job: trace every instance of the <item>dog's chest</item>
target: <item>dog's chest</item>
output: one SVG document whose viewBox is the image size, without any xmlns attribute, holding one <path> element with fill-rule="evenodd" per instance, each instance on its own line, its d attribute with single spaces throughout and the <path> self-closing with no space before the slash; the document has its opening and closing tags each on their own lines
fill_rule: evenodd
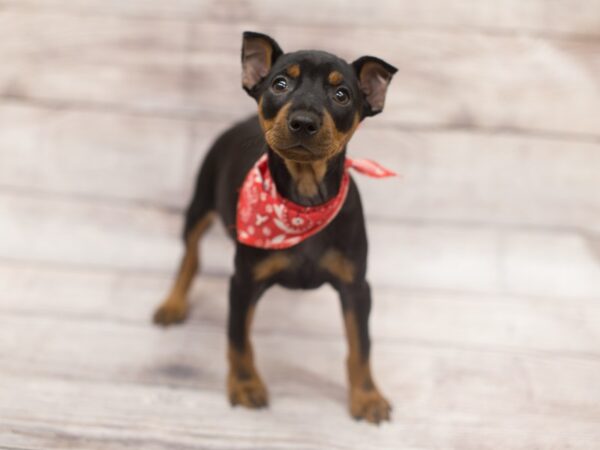
<svg viewBox="0 0 600 450">
<path fill-rule="evenodd" d="M 290 263 L 288 267 L 280 273 L 275 282 L 288 288 L 297 289 L 311 289 L 316 288 L 329 281 L 329 273 L 323 268 L 323 259 L 327 249 L 325 243 L 320 239 L 309 239 L 287 254 L 290 256 Z"/>
</svg>

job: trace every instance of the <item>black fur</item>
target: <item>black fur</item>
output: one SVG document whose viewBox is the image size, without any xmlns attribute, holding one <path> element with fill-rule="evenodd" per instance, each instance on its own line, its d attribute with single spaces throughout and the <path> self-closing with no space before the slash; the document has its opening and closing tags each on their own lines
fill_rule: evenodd
<svg viewBox="0 0 600 450">
<path fill-rule="evenodd" d="M 243 245 L 236 241 L 235 272 L 230 281 L 228 337 L 231 345 L 240 351 L 244 351 L 248 311 L 269 287 L 276 284 L 293 289 L 313 289 L 329 282 L 339 293 L 343 310 L 352 312 L 356 318 L 361 359 L 368 362 L 370 347 L 368 321 L 371 304 L 370 288 L 366 278 L 368 244 L 361 200 L 355 183 L 351 180 L 347 198 L 340 212 L 326 228 L 295 246 L 282 250 L 266 250 Z M 373 114 L 361 88 L 359 76 L 362 65 L 367 61 L 378 60 L 391 75 L 397 70 L 385 62 L 371 57 L 364 57 L 351 64 L 331 54 L 319 51 L 302 51 L 285 54 L 270 37 L 256 33 L 246 33 L 243 37 L 263 39 L 272 49 L 271 67 L 267 75 L 255 85 L 246 87 L 247 92 L 261 104 L 260 113 L 265 120 L 273 120 L 284 105 L 289 105 L 289 112 L 300 111 L 310 112 L 323 120 L 324 114 L 329 113 L 340 133 L 350 132 L 358 120 Z M 226 130 L 216 141 L 206 156 L 198 175 L 195 192 L 187 211 L 183 236 L 185 240 L 198 222 L 209 212 L 216 211 L 232 240 L 236 240 L 236 209 L 239 189 L 249 170 L 264 152 L 268 153 L 270 169 L 279 194 L 297 203 L 307 205 L 323 203 L 337 194 L 343 174 L 346 149 L 344 148 L 328 160 L 326 173 L 318 187 L 318 195 L 308 198 L 300 194 L 281 154 L 268 146 L 256 115 Z M 253 272 L 256 264 L 276 252 L 283 252 L 291 258 L 291 266 L 264 280 L 256 281 Z M 344 281 L 319 265 L 323 254 L 333 249 L 353 264 L 354 272 L 352 281 Z M 350 103 L 342 106 L 333 99 L 339 87 L 327 82 L 327 77 L 334 70 L 343 76 L 342 86 L 350 93 Z M 272 85 L 275 79 L 284 76 L 290 88 L 284 93 L 273 92 Z M 287 76 L 285 70 L 292 64 L 298 64 L 300 76 L 295 77 Z"/>
<path fill-rule="evenodd" d="M 267 147 L 257 116 L 252 117 L 237 124 L 220 136 L 209 151 L 200 170 L 196 184 L 196 190 L 187 212 L 184 239 L 199 219 L 212 210 L 216 210 L 232 239 L 236 240 L 236 208 L 239 189 L 249 170 L 264 152 L 269 152 L 269 167 L 278 190 L 282 196 L 298 202 L 302 201 L 295 192 L 292 179 L 281 157 Z M 366 271 L 367 243 L 365 225 L 360 197 L 355 182 L 351 180 L 347 199 L 338 215 L 325 229 L 295 246 L 285 250 L 265 250 L 247 246 L 236 242 L 235 276 L 251 280 L 252 270 L 255 264 L 274 252 L 290 253 L 297 264 L 294 270 L 285 271 L 269 280 L 261 283 L 263 290 L 274 284 L 280 284 L 289 288 L 316 288 L 327 282 L 336 287 L 341 283 L 318 266 L 318 261 L 325 251 L 331 248 L 338 249 L 357 266 L 356 279 L 364 278 Z M 326 201 L 337 194 L 343 171 L 344 151 L 328 163 L 328 169 L 322 183 L 325 194 L 321 202 Z"/>
</svg>

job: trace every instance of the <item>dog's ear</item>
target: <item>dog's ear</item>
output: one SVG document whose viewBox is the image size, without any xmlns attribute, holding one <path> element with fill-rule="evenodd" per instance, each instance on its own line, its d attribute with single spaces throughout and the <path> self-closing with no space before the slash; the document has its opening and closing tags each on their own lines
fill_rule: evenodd
<svg viewBox="0 0 600 450">
<path fill-rule="evenodd" d="M 359 86 L 363 94 L 366 101 L 366 105 L 363 109 L 363 116 L 372 116 L 382 111 L 384 107 L 386 92 L 393 75 L 398 71 L 395 67 L 378 58 L 370 56 L 364 56 L 351 63 L 359 80 Z"/>
<path fill-rule="evenodd" d="M 242 84 L 244 89 L 252 96 L 256 87 L 264 77 L 268 74 L 274 63 L 283 53 L 278 44 L 270 37 L 264 34 L 247 31 L 243 33 L 243 42 L 241 55 L 242 63 Z"/>
</svg>

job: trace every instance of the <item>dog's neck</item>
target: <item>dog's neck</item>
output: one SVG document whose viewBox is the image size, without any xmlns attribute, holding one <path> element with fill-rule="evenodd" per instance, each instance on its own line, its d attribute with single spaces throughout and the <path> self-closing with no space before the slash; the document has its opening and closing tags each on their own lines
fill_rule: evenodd
<svg viewBox="0 0 600 450">
<path fill-rule="evenodd" d="M 324 203 L 336 196 L 339 190 L 344 172 L 345 156 L 345 149 L 326 161 L 320 161 L 308 163 L 299 163 L 286 160 L 269 148 L 268 153 L 268 163 L 272 178 L 280 195 L 295 203 L 306 206 L 312 206 Z"/>
</svg>

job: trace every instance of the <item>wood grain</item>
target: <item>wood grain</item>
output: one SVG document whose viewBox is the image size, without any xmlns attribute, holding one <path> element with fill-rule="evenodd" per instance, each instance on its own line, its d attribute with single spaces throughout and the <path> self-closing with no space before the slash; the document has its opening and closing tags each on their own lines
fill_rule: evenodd
<svg viewBox="0 0 600 450">
<path fill-rule="evenodd" d="M 599 59 L 598 43 L 594 40 L 570 41 L 557 38 L 493 35 L 470 32 L 459 33 L 418 29 L 394 30 L 359 27 L 332 33 L 326 27 L 306 25 L 288 26 L 271 24 L 262 30 L 276 36 L 285 49 L 322 48 L 352 60 L 364 54 L 375 53 L 400 68 L 387 99 L 386 111 L 377 121 L 382 124 L 422 128 L 473 128 L 491 130 L 515 130 L 563 136 L 597 137 L 600 128 Z M 240 88 L 239 50 L 241 32 L 248 24 L 217 24 L 208 22 L 138 21 L 123 19 L 76 17 L 52 13 L 22 13 L 10 11 L 0 13 L 0 22 L 11 26 L 0 26 L 0 52 L 5 62 L 0 70 L 0 91 L 7 97 L 61 104 L 65 103 L 100 108 L 115 107 L 152 114 L 174 114 L 198 117 L 239 117 L 240 112 L 253 110 L 252 104 Z M 59 28 L 65 31 L 52 33 L 37 31 Z"/>
<path fill-rule="evenodd" d="M 185 111 L 186 88 L 184 84 L 186 75 L 184 52 L 188 28 L 184 23 L 165 21 L 141 22 L 117 18 L 72 16 L 59 13 L 17 13 L 9 11 L 0 11 L 0 55 L 4 62 L 0 70 L 0 94 L 10 98 L 28 98 L 40 102 L 50 102 L 57 106 L 75 103 L 83 107 L 109 108 L 116 107 L 150 111 Z"/>
<path fill-rule="evenodd" d="M 495 449 L 498 444 L 505 448 L 526 449 L 534 447 L 549 448 L 565 445 L 581 449 L 593 449 L 599 433 L 593 420 L 578 419 L 562 420 L 552 413 L 533 413 L 518 424 L 509 419 L 510 415 L 494 414 L 494 403 L 490 404 L 490 412 L 481 418 L 473 412 L 459 412 L 464 404 L 451 395 L 445 396 L 450 404 L 432 404 L 433 412 L 426 405 L 418 406 L 428 395 L 427 391 L 414 390 L 412 395 L 405 394 L 403 406 L 395 414 L 404 426 L 384 426 L 378 429 L 352 423 L 340 414 L 344 408 L 339 400 L 330 400 L 306 388 L 301 396 L 280 394 L 277 405 L 262 413 L 232 409 L 225 402 L 221 391 L 144 386 L 139 384 L 89 383 L 73 384 L 67 380 L 30 377 L 24 379 L 11 376 L 4 380 L 8 400 L 0 412 L 9 418 L 0 425 L 1 430 L 11 429 L 7 444 L 52 448 L 65 445 L 98 449 L 124 449 L 133 446 L 153 449 L 228 449 L 232 447 L 242 449 L 396 449 L 399 441 L 408 449 L 435 447 Z M 499 383 L 494 386 L 480 386 L 471 394 L 482 395 L 495 391 L 498 398 L 505 398 L 506 392 Z M 318 424 L 307 426 L 304 418 L 319 415 Z M 452 388 L 445 386 L 430 393 L 439 395 Z M 263 425 L 268 422 L 273 424 L 273 429 L 265 430 Z M 228 424 L 226 433 L 222 431 L 223 421 Z M 472 383 L 477 385 L 477 376 L 472 374 Z M 531 429 L 545 432 L 530 433 Z M 32 412 L 24 415 L 25 408 Z"/>
<path fill-rule="evenodd" d="M 519 225 L 571 228 L 600 232 L 600 197 L 596 195 L 597 169 L 600 165 L 600 143 L 556 140 L 508 133 L 488 134 L 454 131 L 427 132 L 378 129 L 373 122 L 368 122 L 357 132 L 350 145 L 351 156 L 372 158 L 400 173 L 400 179 L 375 181 L 356 174 L 367 216 L 379 219 L 420 221 L 427 220 L 455 223 Z M 230 122 L 226 120 L 192 122 L 186 119 L 144 117 L 106 111 L 57 110 L 7 101 L 0 109 L 0 184 L 7 188 L 17 188 L 24 192 L 45 192 L 110 203 L 116 200 L 181 211 L 187 204 L 199 165 L 210 144 Z M 394 192 L 394 202 L 379 202 L 390 193 Z"/>
<path fill-rule="evenodd" d="M 398 222 L 370 221 L 367 228 L 370 243 L 369 278 L 375 284 L 413 288 L 445 289 L 478 292 L 499 292 L 581 298 L 598 298 L 600 294 L 600 268 L 597 252 L 598 239 L 570 231 L 519 230 L 473 226 L 469 227 Z M 17 261 L 29 261 L 47 264 L 62 264 L 70 267 L 111 268 L 172 274 L 182 251 L 179 235 L 182 220 L 180 214 L 151 207 L 134 205 L 113 205 L 49 196 L 40 198 L 23 194 L 0 193 L 0 258 Z M 233 247 L 220 224 L 209 232 L 201 245 L 203 266 L 207 273 L 225 275 L 232 272 Z"/>
<path fill-rule="evenodd" d="M 51 442 L 87 443 L 95 449 L 147 441 L 157 448 L 185 445 L 226 446 L 225 442 L 238 442 L 242 449 L 258 438 L 256 425 L 267 420 L 276 430 L 264 436 L 262 446 L 276 448 L 289 432 L 290 448 L 307 448 L 292 440 L 303 428 L 304 418 L 320 411 L 320 426 L 310 426 L 314 448 L 334 442 L 342 448 L 391 447 L 398 439 L 421 446 L 428 442 L 447 442 L 459 446 L 467 429 L 471 431 L 469 442 L 494 438 L 494 444 L 515 427 L 513 412 L 518 409 L 523 432 L 510 433 L 511 448 L 567 442 L 589 449 L 598 430 L 591 425 L 598 420 L 600 391 L 594 381 L 598 370 L 597 349 L 591 356 L 525 352 L 525 348 L 475 344 L 453 345 L 452 340 L 437 346 L 411 339 L 377 336 L 374 356 L 375 368 L 384 387 L 396 404 L 396 421 L 409 426 L 414 442 L 404 434 L 405 426 L 383 426 L 382 431 L 359 428 L 363 441 L 353 442 L 353 433 L 342 433 L 341 441 L 333 429 L 348 429 L 343 416 L 345 392 L 342 365 L 344 353 L 340 319 L 316 324 L 301 322 L 286 330 L 285 322 L 290 320 L 289 308 L 269 308 L 278 301 L 298 305 L 298 298 L 279 295 L 261 306 L 255 338 L 260 365 L 275 397 L 271 412 L 258 415 L 228 408 L 223 394 L 224 360 L 224 307 L 211 300 L 197 314 L 201 320 L 168 332 L 152 327 L 146 314 L 155 281 L 118 276 L 82 275 L 64 279 L 60 293 L 70 289 L 70 295 L 59 295 L 59 304 L 50 307 L 47 294 L 37 300 L 51 315 L 22 311 L 18 315 L 5 308 L 22 308 L 19 297 L 12 297 L 0 314 L 12 327 L 0 329 L 0 356 L 3 364 L 0 411 L 3 427 L 10 426 L 11 444 L 47 445 Z M 98 300 L 82 306 L 78 292 L 90 281 Z M 120 304 L 135 313 L 126 321 L 110 316 Z M 29 278 L 47 280 L 53 275 L 27 270 Z M 510 327 L 516 317 L 499 315 L 495 319 Z M 533 435 L 524 430 L 549 427 L 553 432 Z M 403 316 L 397 301 L 389 304 L 397 318 Z M 231 424 L 226 435 L 217 424 L 224 420 Z M 477 303 L 469 300 L 460 307 L 464 313 Z M 309 297 L 299 309 L 308 309 L 315 300 Z M 450 302 L 441 308 L 449 311 L 461 303 Z M 452 321 L 441 320 L 450 335 Z M 563 389 L 565 378 L 575 383 L 567 390 Z M 381 322 L 381 315 L 374 315 L 374 330 Z M 51 311 L 67 310 L 65 317 Z M 563 434 L 565 430 L 573 431 L 568 439 Z M 15 342 L 19 342 L 19 351 L 14 354 Z M 94 303 L 98 313 L 88 310 Z M 221 289 L 224 281 L 213 283 Z M 178 430 L 165 435 L 162 430 Z M 89 312 L 80 316 L 80 308 Z M 477 331 L 470 337 L 477 341 Z"/>
<path fill-rule="evenodd" d="M 0 257 L 21 261 L 35 261 L 46 264 L 62 263 L 74 267 L 118 268 L 126 270 L 139 269 L 152 272 L 172 273 L 180 256 L 181 248 L 179 233 L 182 220 L 181 215 L 146 206 L 95 204 L 85 200 L 70 200 L 48 196 L 44 198 L 0 193 Z M 500 285 L 497 270 L 497 244 L 499 235 L 493 230 L 483 229 L 467 231 L 436 226 L 428 227 L 371 223 L 368 229 L 372 255 L 369 275 L 373 282 L 395 285 L 399 283 L 420 287 L 425 282 L 436 286 L 457 289 L 494 290 Z M 225 236 L 221 225 L 214 227 L 201 244 L 203 266 L 207 272 L 224 275 L 231 272 L 233 257 L 233 245 Z M 389 242 L 403 243 L 403 252 L 389 252 Z M 460 262 L 452 254 L 460 250 Z M 431 261 L 430 254 L 439 255 L 435 261 Z"/>
<path fill-rule="evenodd" d="M 407 0 L 280 2 L 269 0 L 129 0 L 0 0 L 0 449 L 173 450 L 385 450 L 439 448 L 468 450 L 597 449 L 600 438 L 600 206 L 598 170 L 600 163 L 600 1 L 594 0 L 553 1 Z M 240 88 L 239 39 L 245 29 L 271 33 L 285 49 L 323 48 L 350 60 L 371 53 L 399 66 L 383 115 L 365 122 L 349 147 L 351 156 L 372 158 L 402 173 L 401 179 L 376 181 L 357 176 L 366 210 L 370 249 L 369 272 L 374 301 L 371 323 L 373 368 L 379 385 L 395 406 L 393 422 L 377 428 L 352 421 L 346 412 L 345 349 L 338 298 L 329 286 L 308 293 L 272 288 L 259 305 L 254 330 L 257 361 L 271 392 L 272 408 L 260 413 L 230 408 L 225 398 L 227 285 L 234 251 L 221 226 L 214 227 L 202 244 L 203 271 L 190 294 L 194 309 L 186 326 L 164 330 L 150 325 L 151 312 L 167 292 L 181 252 L 182 215 L 200 159 L 220 131 L 256 108 Z"/>
<path fill-rule="evenodd" d="M 589 358 L 595 358 L 599 350 L 597 345 L 599 330 L 594 326 L 600 319 L 600 305 L 587 299 L 574 299 L 567 303 L 560 297 L 491 294 L 400 289 L 373 284 L 373 336 L 376 342 L 395 342 L 435 349 L 456 348 L 490 352 L 517 352 L 529 355 Z M 0 313 L 19 316 L 13 320 L 61 320 L 80 325 L 84 334 L 89 322 L 130 324 L 144 324 L 149 321 L 153 308 L 167 292 L 172 280 L 170 275 L 106 270 L 67 269 L 8 265 L 0 264 L 0 280 L 6 300 L 0 306 Z M 274 336 L 294 335 L 326 340 L 345 339 L 337 294 L 328 286 L 318 290 L 296 292 L 274 287 L 267 292 L 260 303 L 253 332 L 259 335 Z M 224 332 L 227 313 L 227 279 L 202 274 L 198 279 L 190 296 L 194 308 L 188 322 L 194 327 Z M 71 347 L 69 335 L 57 334 L 52 345 L 56 349 Z M 140 343 L 131 342 L 131 353 L 141 354 Z M 91 376 L 99 370 L 91 367 L 86 373 Z M 128 351 L 123 353 L 122 358 L 129 358 Z M 86 361 L 83 353 L 77 361 Z M 88 351 L 87 347 L 80 347 L 80 352 Z M 102 342 L 109 348 L 112 342 Z M 317 306 L 320 314 L 313 314 Z"/>
<path fill-rule="evenodd" d="M 399 68 L 386 97 L 385 113 L 375 119 L 378 123 L 399 124 L 406 127 L 445 128 L 473 128 L 530 131 L 538 133 L 597 136 L 600 123 L 598 117 L 600 70 L 598 44 L 595 40 L 574 42 L 551 38 L 516 36 L 492 36 L 473 33 L 457 33 L 423 30 L 392 30 L 357 27 L 332 33 L 327 28 L 315 26 L 286 26 L 271 24 L 263 30 L 276 38 L 285 51 L 307 48 L 324 49 L 351 61 L 365 54 L 376 54 Z M 238 61 L 233 57 L 239 50 L 239 37 L 244 27 L 218 24 L 197 24 L 194 33 L 193 83 L 200 79 L 196 99 L 199 103 L 213 100 L 204 96 L 207 83 L 212 87 L 210 94 L 222 98 L 236 98 L 239 73 Z M 233 56 L 228 59 L 218 58 L 204 52 L 215 49 Z M 214 110 L 224 114 L 227 104 L 214 100 Z M 216 44 L 210 36 L 222 36 Z"/>
<path fill-rule="evenodd" d="M 3 187 L 54 194 L 63 194 L 81 198 L 102 199 L 112 202 L 126 200 L 182 209 L 187 201 L 187 189 L 193 183 L 188 177 L 188 148 L 190 144 L 190 127 L 186 121 L 146 117 L 138 117 L 108 112 L 52 109 L 26 106 L 9 102 L 0 106 L 0 180 Z"/>
<path fill-rule="evenodd" d="M 594 0 L 578 0 L 567 2 L 551 2 L 542 0 L 490 2 L 471 0 L 449 3 L 443 0 L 425 0 L 418 2 L 407 0 L 380 0 L 375 4 L 357 1 L 347 2 L 342 5 L 334 1 L 308 0 L 290 7 L 289 3 L 270 0 L 236 0 L 224 2 L 214 2 L 207 0 L 180 0 L 168 2 L 141 0 L 120 1 L 80 0 L 1 0 L 0 5 L 14 10 L 37 11 L 68 11 L 79 14 L 111 15 L 138 18 L 203 18 L 229 22 L 236 21 L 253 24 L 259 27 L 279 23 L 288 25 L 309 23 L 318 24 L 324 27 L 349 28 L 354 25 L 365 25 L 373 28 L 392 27 L 448 28 L 454 30 L 474 28 L 492 32 L 515 33 L 516 29 L 522 32 L 572 34 L 578 36 L 598 36 L 600 27 L 600 4 Z"/>
</svg>

